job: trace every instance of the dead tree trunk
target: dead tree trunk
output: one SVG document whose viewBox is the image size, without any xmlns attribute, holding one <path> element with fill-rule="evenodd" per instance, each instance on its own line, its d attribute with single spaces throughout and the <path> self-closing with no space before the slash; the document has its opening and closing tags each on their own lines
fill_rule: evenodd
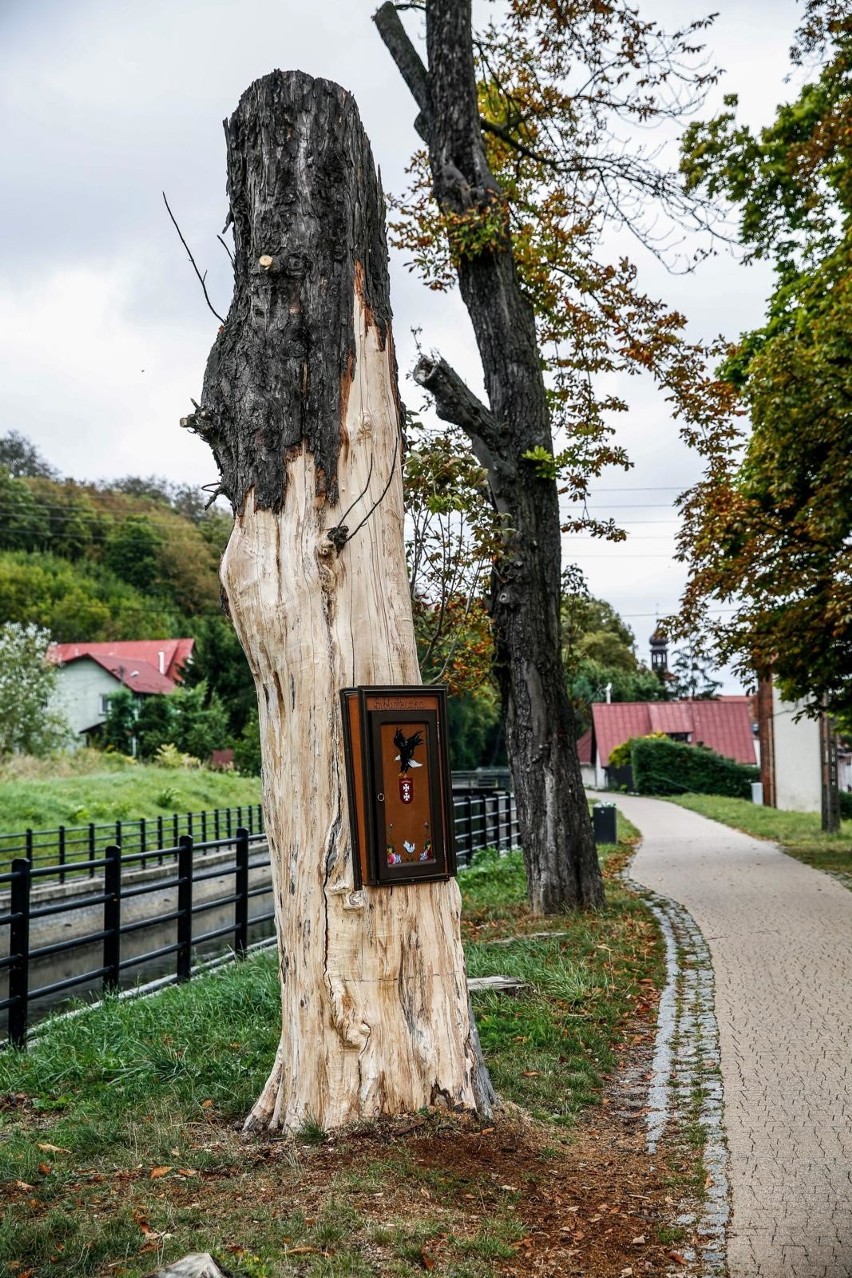
<svg viewBox="0 0 852 1278">
<path fill-rule="evenodd" d="M 399 407 L 392 340 L 382 195 L 355 103 L 340 86 L 299 73 L 273 73 L 249 87 L 226 126 L 229 192 L 235 242 L 235 293 L 228 317 L 209 356 L 201 406 L 187 423 L 211 444 L 236 518 L 221 570 L 229 609 L 255 678 L 260 713 L 264 806 L 272 860 L 282 995 L 282 1035 L 274 1067 L 246 1126 L 296 1129 L 309 1118 L 325 1127 L 434 1104 L 487 1110 L 490 1094 L 469 1013 L 460 936 L 460 899 L 456 881 L 355 890 L 338 692 L 345 686 L 419 682 L 404 554 Z"/>
<path fill-rule="evenodd" d="M 561 532 L 556 481 L 543 478 L 524 455 L 539 447 L 553 453 L 550 418 L 532 307 L 520 287 L 508 229 L 480 249 L 462 254 L 458 266 L 459 285 L 477 340 L 490 405 L 481 404 L 443 360 L 421 360 L 414 375 L 433 395 L 439 416 L 462 427 L 487 473 L 492 496 L 511 529 L 494 572 L 491 610 L 508 754 L 514 782 L 532 908 L 544 913 L 603 904 L 603 889 L 576 747 L 576 728 L 565 684 L 560 639 Z M 416 126 L 428 145 L 435 200 L 442 208 L 462 217 L 500 218 L 502 194 L 488 165 L 481 137 L 472 42 L 470 0 L 426 0 L 428 72 L 406 34 L 391 0 L 376 13 L 377 26 L 420 110 Z"/>
</svg>

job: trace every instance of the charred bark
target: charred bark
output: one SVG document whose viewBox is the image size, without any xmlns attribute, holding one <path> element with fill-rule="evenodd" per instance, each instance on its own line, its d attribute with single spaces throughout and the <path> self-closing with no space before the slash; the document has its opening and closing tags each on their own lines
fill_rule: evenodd
<svg viewBox="0 0 852 1278">
<path fill-rule="evenodd" d="M 488 1112 L 492 1097 L 468 1006 L 460 932 L 460 899 L 456 881 L 355 890 L 338 692 L 344 686 L 419 682 L 404 554 L 399 409 L 392 343 L 382 194 L 353 99 L 339 86 L 298 73 L 274 73 L 249 88 L 227 126 L 229 193 L 235 233 L 235 294 L 228 316 L 208 359 L 202 404 L 187 424 L 209 440 L 237 516 L 221 569 L 230 612 L 253 673 L 258 693 L 265 814 L 272 862 L 282 995 L 282 1034 L 272 1073 L 246 1125 L 295 1129 L 309 1118 L 325 1127 L 436 1103 Z M 349 507 L 351 535 L 340 526 Z"/>
<path fill-rule="evenodd" d="M 459 287 L 473 326 L 482 363 L 489 407 L 479 404 L 442 361 L 421 362 L 416 376 L 434 395 L 439 414 L 464 428 L 487 473 L 496 507 L 505 513 L 510 531 L 494 571 L 491 611 L 509 760 L 514 780 L 532 907 L 546 913 L 579 906 L 595 908 L 603 902 L 603 890 L 576 748 L 576 731 L 562 667 L 560 625 L 561 533 L 556 482 L 542 478 L 524 454 L 537 447 L 552 452 L 551 425 L 532 308 L 521 289 L 507 227 L 483 249 L 459 256 Z M 417 55 L 390 0 L 375 15 L 380 32 L 397 64 L 403 50 L 408 84 L 419 85 L 420 128 L 428 143 L 435 201 L 444 209 L 463 215 L 489 215 L 499 229 L 502 194 L 487 162 L 479 120 L 472 41 L 470 0 L 426 0 L 428 70 L 418 77 L 410 68 Z"/>
</svg>

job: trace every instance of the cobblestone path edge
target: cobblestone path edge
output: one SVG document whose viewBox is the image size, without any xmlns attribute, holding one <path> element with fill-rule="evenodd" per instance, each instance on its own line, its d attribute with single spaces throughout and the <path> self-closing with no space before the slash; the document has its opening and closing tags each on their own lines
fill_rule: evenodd
<svg viewBox="0 0 852 1278">
<path fill-rule="evenodd" d="M 706 1173 L 705 1196 L 696 1214 L 683 1215 L 677 1219 L 695 1242 L 680 1249 L 699 1278 L 727 1278 L 727 1230 L 730 1218 L 730 1190 L 728 1172 L 728 1156 L 723 1117 L 723 1091 L 720 1064 L 719 1032 L 714 1009 L 714 976 L 710 953 L 703 935 L 689 912 L 677 902 L 656 894 L 629 877 L 629 870 L 624 876 L 627 886 L 648 905 L 660 925 L 666 948 L 666 982 L 659 1004 L 653 1059 L 646 1106 L 646 1144 L 651 1155 L 674 1120 L 682 1131 L 697 1120 L 704 1134 L 703 1163 Z"/>
</svg>

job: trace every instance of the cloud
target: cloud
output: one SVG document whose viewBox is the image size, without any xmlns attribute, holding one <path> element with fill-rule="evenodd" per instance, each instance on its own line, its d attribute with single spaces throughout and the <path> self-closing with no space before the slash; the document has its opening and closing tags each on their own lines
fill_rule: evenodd
<svg viewBox="0 0 852 1278">
<path fill-rule="evenodd" d="M 63 473 L 79 478 L 158 473 L 197 483 L 212 481 L 217 473 L 208 449 L 178 426 L 178 419 L 189 407 L 189 395 L 198 393 L 204 362 L 216 328 L 203 343 L 196 328 L 163 316 L 157 324 L 141 324 L 130 316 L 145 272 L 124 263 L 100 270 L 84 266 L 63 268 L 31 288 L 20 285 L 0 296 L 0 381 L 4 388 L 6 428 L 22 430 Z"/>
</svg>

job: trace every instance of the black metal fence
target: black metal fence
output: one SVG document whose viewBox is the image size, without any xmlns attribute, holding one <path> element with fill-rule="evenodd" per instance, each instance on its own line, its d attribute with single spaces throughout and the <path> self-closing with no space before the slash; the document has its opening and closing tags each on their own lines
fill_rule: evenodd
<svg viewBox="0 0 852 1278">
<path fill-rule="evenodd" d="M 40 866 L 33 855 L 13 857 L 10 871 L 0 874 L 0 895 L 9 905 L 0 916 L 0 933 L 8 930 L 8 951 L 0 960 L 0 976 L 8 979 L 8 995 L 0 1000 L 0 1013 L 7 1013 L 9 1042 L 23 1046 L 36 1003 L 42 1011 L 85 989 L 108 994 L 174 956 L 167 979 L 180 982 L 191 978 L 195 952 L 216 942 L 239 958 L 247 952 L 250 930 L 273 921 L 273 910 L 250 913 L 250 902 L 272 891 L 268 880 L 250 885 L 251 871 L 268 869 L 268 852 L 263 831 L 239 825 L 225 837 L 196 843 L 191 833 L 180 834 L 174 846 L 138 847 L 138 827 L 144 823 L 135 822 L 136 849 L 110 842 L 102 854 L 70 865 L 67 860 Z M 513 795 L 507 791 L 467 790 L 453 795 L 455 835 L 459 865 L 469 865 L 476 851 L 487 846 L 507 850 L 517 844 L 517 817 Z M 124 942 L 136 933 L 169 928 L 169 941 L 130 955 Z M 36 944 L 38 931 L 50 933 L 50 920 L 75 931 L 74 917 L 87 927 L 87 914 L 96 920 L 93 929 Z M 56 958 L 77 970 L 35 986 L 36 966 Z M 216 927 L 198 928 L 198 919 L 212 911 L 228 912 L 228 921 Z M 232 889 L 224 894 L 198 887 L 223 878 L 232 880 Z M 173 904 L 164 912 L 156 911 L 164 892 L 173 892 Z M 65 885 L 73 869 L 80 891 Z M 93 952 L 100 958 L 96 966 L 88 966 Z M 123 833 L 129 823 L 108 828 Z"/>
<path fill-rule="evenodd" d="M 463 866 L 469 865 L 475 852 L 486 847 L 495 847 L 502 851 L 518 846 L 518 825 L 514 794 L 506 790 L 478 790 L 470 789 L 454 792 L 453 799 L 455 836 L 458 863 Z"/>
<path fill-rule="evenodd" d="M 227 936 L 234 954 L 241 957 L 247 950 L 249 927 L 273 920 L 272 910 L 249 917 L 250 899 L 270 892 L 269 884 L 250 887 L 250 870 L 269 866 L 265 843 L 261 855 L 252 859 L 250 847 L 265 838 L 240 827 L 233 837 L 196 846 L 191 836 L 182 835 L 176 847 L 161 850 L 173 863 L 164 874 L 133 875 L 142 865 L 145 853 L 127 853 L 113 844 L 85 867 L 98 877 L 95 891 L 52 899 L 52 893 L 33 890 L 57 885 L 60 877 L 60 866 L 34 867 L 27 858 L 15 858 L 10 872 L 0 875 L 0 892 L 8 895 L 8 911 L 0 916 L 0 928 L 9 927 L 9 953 L 0 959 L 0 972 L 8 971 L 8 995 L 0 1001 L 0 1011 L 8 1011 L 8 1040 L 17 1045 L 24 1044 L 34 1002 L 55 1003 L 59 995 L 72 995 L 75 990 L 99 980 L 103 994 L 120 989 L 123 977 L 131 968 L 141 972 L 155 962 L 174 954 L 173 980 L 186 982 L 192 974 L 194 949 Z M 97 945 L 102 962 L 33 989 L 30 977 L 37 962 L 86 950 Z M 62 915 L 64 921 L 95 910 L 101 925 L 92 931 L 33 946 L 33 925 Z M 173 923 L 173 941 L 128 957 L 122 955 L 122 940 L 137 932 Z M 126 921 L 125 907 L 141 898 L 159 895 L 176 888 L 175 907 L 159 914 L 152 900 L 150 911 L 143 906 L 141 917 Z M 205 881 L 233 877 L 233 891 L 195 902 L 194 890 Z M 199 916 L 222 907 L 233 907 L 232 919 L 225 926 L 199 931 L 194 925 Z M 233 858 L 210 865 L 196 859 L 196 852 L 230 851 Z"/>
<path fill-rule="evenodd" d="M 46 830 L 29 829 L 11 834 L 0 834 L 0 867 L 17 857 L 25 857 L 33 867 L 56 864 L 62 871 L 67 867 L 77 874 L 82 872 L 94 876 L 93 864 L 101 849 L 110 844 L 120 846 L 125 853 L 139 853 L 145 860 L 170 845 L 175 849 L 184 835 L 198 840 L 200 846 L 234 838 L 237 830 L 244 827 L 253 835 L 264 832 L 262 804 L 251 804 L 196 812 L 174 813 L 153 818 L 67 826 Z M 60 882 L 65 882 L 65 873 L 61 873 Z"/>
</svg>

